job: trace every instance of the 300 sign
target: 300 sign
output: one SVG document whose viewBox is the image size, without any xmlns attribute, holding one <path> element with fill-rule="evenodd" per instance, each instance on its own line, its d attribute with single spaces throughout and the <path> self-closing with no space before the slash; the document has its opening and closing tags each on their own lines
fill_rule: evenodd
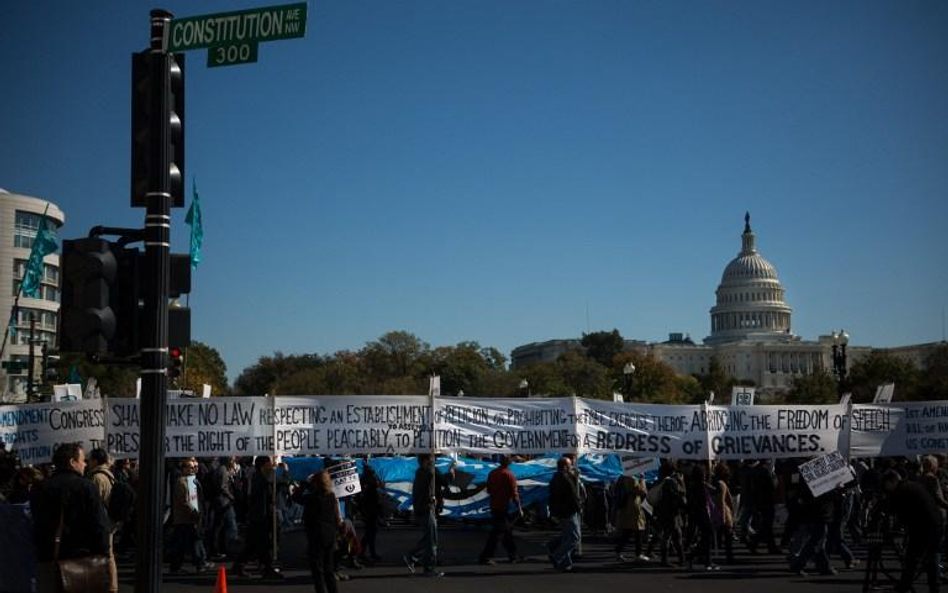
<svg viewBox="0 0 948 593">
<path fill-rule="evenodd" d="M 208 53 L 208 61 L 207 66 L 212 67 L 232 65 L 256 62 L 258 54 L 258 45 L 255 41 L 242 43 L 223 45 L 209 48 Z"/>
</svg>

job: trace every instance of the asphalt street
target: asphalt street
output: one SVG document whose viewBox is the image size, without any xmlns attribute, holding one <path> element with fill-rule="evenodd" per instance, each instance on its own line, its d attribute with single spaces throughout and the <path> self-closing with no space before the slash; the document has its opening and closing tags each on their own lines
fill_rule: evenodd
<svg viewBox="0 0 948 593">
<path fill-rule="evenodd" d="M 340 591 L 347 593 L 408 593 L 421 588 L 466 593 L 525 593 L 535 591 L 550 593 L 605 590 L 616 591 L 635 589 L 651 591 L 752 593 L 762 591 L 769 593 L 795 592 L 802 593 L 862 591 L 863 566 L 846 571 L 836 559 L 833 564 L 840 570 L 836 576 L 801 576 L 789 573 L 784 557 L 765 555 L 751 556 L 740 545 L 736 547 L 737 565 L 721 565 L 720 571 L 688 570 L 680 567 L 663 568 L 656 562 L 617 562 L 613 547 L 604 536 L 588 535 L 584 538 L 583 556 L 570 574 L 555 571 L 546 559 L 545 542 L 555 533 L 551 531 L 517 531 L 518 552 L 526 557 L 523 563 L 509 564 L 501 546 L 498 551 L 497 565 L 480 565 L 477 560 L 487 534 L 483 527 L 458 525 L 443 526 L 439 529 L 443 578 L 434 579 L 411 574 L 401 561 L 402 554 L 412 545 L 420 534 L 416 529 L 402 525 L 380 530 L 378 545 L 383 560 L 359 570 L 345 569 L 352 579 L 339 583 Z M 278 580 L 261 578 L 253 572 L 250 578 L 228 577 L 228 589 L 242 593 L 312 591 L 313 587 L 305 559 L 305 536 L 300 530 L 284 534 L 279 555 L 285 578 Z M 166 575 L 162 592 L 213 591 L 217 570 L 206 574 Z M 133 565 L 122 563 L 120 567 L 121 591 L 133 592 Z"/>
</svg>

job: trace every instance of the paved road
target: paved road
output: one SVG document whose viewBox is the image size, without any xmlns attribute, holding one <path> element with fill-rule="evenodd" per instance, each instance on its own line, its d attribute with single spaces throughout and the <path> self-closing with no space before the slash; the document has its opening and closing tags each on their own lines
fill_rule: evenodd
<svg viewBox="0 0 948 593">
<path fill-rule="evenodd" d="M 547 561 L 544 543 L 553 533 L 548 531 L 517 532 L 519 552 L 528 558 L 522 564 L 509 564 L 500 557 L 494 566 L 479 565 L 476 561 L 487 533 L 480 527 L 444 526 L 440 529 L 443 579 L 430 579 L 409 574 L 400 560 L 402 553 L 412 545 L 420 532 L 406 526 L 399 526 L 380 531 L 379 550 L 384 557 L 378 564 L 358 571 L 350 570 L 351 580 L 339 584 L 341 593 L 410 593 L 421 588 L 462 593 L 576 593 L 582 591 L 615 591 L 644 588 L 649 592 L 664 591 L 707 593 L 783 593 L 860 592 L 864 571 L 840 569 L 837 576 L 800 577 L 789 573 L 783 558 L 776 556 L 750 556 L 740 547 L 737 552 L 739 564 L 709 573 L 703 570 L 691 572 L 680 568 L 663 568 L 654 563 L 616 563 L 612 547 L 603 537 L 588 536 L 584 544 L 584 559 L 576 563 L 574 573 L 555 572 Z M 305 536 L 297 530 L 284 535 L 280 556 L 286 578 L 282 580 L 265 580 L 255 576 L 242 579 L 229 577 L 229 590 L 246 593 L 300 592 L 313 590 L 305 559 Z M 216 574 L 167 576 L 162 592 L 212 591 Z M 120 566 L 123 593 L 132 591 L 132 565 Z"/>
</svg>

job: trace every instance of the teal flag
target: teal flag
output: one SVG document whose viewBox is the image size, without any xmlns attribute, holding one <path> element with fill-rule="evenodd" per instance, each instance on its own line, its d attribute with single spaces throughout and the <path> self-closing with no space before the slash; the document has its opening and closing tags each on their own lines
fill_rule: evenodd
<svg viewBox="0 0 948 593">
<path fill-rule="evenodd" d="M 44 211 L 25 271 L 21 286 L 22 294 L 28 297 L 35 297 L 40 287 L 44 274 L 44 257 L 58 249 L 58 243 Z"/>
<path fill-rule="evenodd" d="M 196 180 L 193 180 L 193 195 L 191 205 L 184 221 L 191 227 L 190 240 L 190 260 L 192 269 L 196 269 L 197 265 L 201 260 L 201 252 L 204 236 L 201 207 L 198 191 L 196 187 Z"/>
<path fill-rule="evenodd" d="M 75 365 L 71 367 L 70 372 L 67 383 L 72 384 L 81 384 L 81 378 L 78 371 L 77 367 Z"/>
</svg>

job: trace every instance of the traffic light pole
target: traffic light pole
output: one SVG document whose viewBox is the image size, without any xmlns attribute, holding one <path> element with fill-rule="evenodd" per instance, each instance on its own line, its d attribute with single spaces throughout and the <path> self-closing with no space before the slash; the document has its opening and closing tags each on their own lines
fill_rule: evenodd
<svg viewBox="0 0 948 593">
<path fill-rule="evenodd" d="M 165 507 L 164 493 L 165 457 L 164 447 L 166 419 L 168 348 L 168 309 L 170 270 L 170 211 L 172 202 L 170 174 L 169 122 L 166 116 L 171 110 L 169 56 L 162 48 L 163 33 L 172 16 L 168 11 L 152 10 L 151 15 L 151 40 L 148 55 L 151 75 L 150 106 L 150 172 L 144 231 L 145 253 L 142 280 L 142 293 L 144 304 L 141 332 L 141 376 L 139 476 L 138 533 L 135 593 L 159 593 L 162 579 L 162 526 Z"/>
</svg>

